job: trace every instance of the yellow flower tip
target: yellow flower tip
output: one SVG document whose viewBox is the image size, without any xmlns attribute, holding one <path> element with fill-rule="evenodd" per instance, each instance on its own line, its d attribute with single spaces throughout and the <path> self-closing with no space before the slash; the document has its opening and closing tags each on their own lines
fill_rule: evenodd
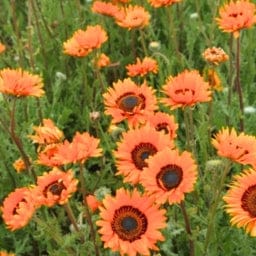
<svg viewBox="0 0 256 256">
<path fill-rule="evenodd" d="M 17 173 L 21 173 L 21 172 L 26 170 L 26 166 L 25 163 L 22 158 L 20 158 L 16 160 L 13 164 L 13 166 Z"/>
</svg>

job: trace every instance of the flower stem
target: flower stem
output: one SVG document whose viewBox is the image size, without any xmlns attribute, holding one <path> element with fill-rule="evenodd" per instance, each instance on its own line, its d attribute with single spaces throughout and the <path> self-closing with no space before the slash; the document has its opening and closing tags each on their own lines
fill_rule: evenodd
<svg viewBox="0 0 256 256">
<path fill-rule="evenodd" d="M 183 216 L 185 224 L 186 231 L 189 236 L 189 243 L 190 251 L 189 255 L 192 256 L 196 255 L 195 254 L 194 243 L 192 238 L 191 237 L 192 235 L 190 223 L 187 212 L 186 210 L 184 201 L 181 201 L 180 206 Z"/>
<path fill-rule="evenodd" d="M 194 128 L 193 115 L 192 110 L 190 107 L 186 107 L 184 110 L 184 120 L 185 124 L 186 140 L 186 145 L 188 150 L 193 152 L 194 156 L 196 156 L 195 142 L 194 133 Z"/>
</svg>

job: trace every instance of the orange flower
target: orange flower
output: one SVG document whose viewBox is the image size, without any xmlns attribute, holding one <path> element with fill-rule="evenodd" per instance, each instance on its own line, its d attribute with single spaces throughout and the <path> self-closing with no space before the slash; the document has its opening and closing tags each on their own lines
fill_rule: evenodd
<svg viewBox="0 0 256 256">
<path fill-rule="evenodd" d="M 147 166 L 147 158 L 153 155 L 162 150 L 166 147 L 172 147 L 174 146 L 173 142 L 168 135 L 157 132 L 152 126 L 146 125 L 140 128 L 130 130 L 127 132 L 123 133 L 123 137 L 121 141 L 117 143 L 117 150 L 113 153 L 116 159 L 116 163 L 118 171 L 116 174 L 124 176 L 124 182 L 129 182 L 136 185 L 139 181 L 144 168 Z"/>
<path fill-rule="evenodd" d="M 180 154 L 177 150 L 171 150 L 170 148 L 166 148 L 158 152 L 153 156 L 148 159 L 148 167 L 145 167 L 141 175 L 140 183 L 143 185 L 148 195 L 152 195 L 157 203 L 162 204 L 169 201 L 169 204 L 179 203 L 184 199 L 185 193 L 188 193 L 192 191 L 197 178 L 197 166 L 190 152 L 185 151 Z"/>
<path fill-rule="evenodd" d="M 239 1 L 230 1 L 232 2 L 226 4 L 222 7 L 220 8 L 219 13 L 220 17 L 216 19 L 220 29 L 228 33 L 232 33 L 235 38 L 239 37 L 240 30 L 252 27 L 256 22 L 256 17 L 255 12 L 256 8 L 254 3 L 251 3 L 247 0 L 241 0 Z"/>
<path fill-rule="evenodd" d="M 218 47 L 220 48 L 214 47 L 210 47 L 212 48 L 207 48 L 203 53 L 202 55 L 205 60 L 212 64 L 216 65 L 216 66 L 223 62 L 227 61 L 229 58 L 229 57 L 222 48 Z"/>
<path fill-rule="evenodd" d="M 146 75 L 151 72 L 155 74 L 158 72 L 158 66 L 157 61 L 149 57 L 145 57 L 142 61 L 138 58 L 137 57 L 137 62 L 134 64 L 130 64 L 126 66 L 128 76 L 135 77 L 133 76 L 138 76 L 138 75 L 142 77 Z"/>
<path fill-rule="evenodd" d="M 6 46 L 0 42 L 0 54 L 4 52 L 6 48 Z"/>
<path fill-rule="evenodd" d="M 186 70 L 174 77 L 169 77 L 166 84 L 163 87 L 164 93 L 169 97 L 162 99 L 162 103 L 169 105 L 171 109 L 175 109 L 180 107 L 193 106 L 197 103 L 211 101 L 211 96 L 210 85 L 206 82 L 202 78 L 197 70 L 190 71 Z"/>
<path fill-rule="evenodd" d="M 4 221 L 8 228 L 12 231 L 19 229 L 23 227 L 28 223 L 32 216 L 35 210 L 34 201 L 32 193 L 30 189 L 25 187 L 21 188 L 18 188 L 14 190 L 16 191 L 10 193 L 5 199 L 3 203 L 3 205 L 1 209 L 2 211 L 2 217 Z"/>
<path fill-rule="evenodd" d="M 35 135 L 29 135 L 29 136 L 33 141 L 33 143 L 44 144 L 51 144 L 60 142 L 64 136 L 62 131 L 59 128 L 55 126 L 54 122 L 50 119 L 43 119 L 43 125 L 39 126 L 34 126 L 33 129 L 35 131 Z"/>
<path fill-rule="evenodd" d="M 163 7 L 174 4 L 182 1 L 180 0 L 148 0 L 148 1 L 152 6 L 156 8 Z"/>
<path fill-rule="evenodd" d="M 86 202 L 91 210 L 93 212 L 94 212 L 98 209 L 101 204 L 101 202 L 93 195 L 90 195 L 86 196 L 84 200 L 86 200 Z"/>
<path fill-rule="evenodd" d="M 78 180 L 74 179 L 74 175 L 71 169 L 64 172 L 59 169 L 55 167 L 50 172 L 46 173 L 46 172 L 41 176 L 38 177 L 37 182 L 37 192 L 35 193 L 37 202 L 40 205 L 45 205 L 50 207 L 56 204 L 62 204 L 60 205 L 66 204 L 71 195 L 77 190 L 77 186 Z"/>
<path fill-rule="evenodd" d="M 254 237 L 256 236 L 256 208 L 255 204 L 256 192 L 256 171 L 252 169 L 244 170 L 241 174 L 234 176 L 234 180 L 230 186 L 230 188 L 226 195 L 223 198 L 226 203 L 226 208 L 225 206 L 226 212 L 230 214 L 231 218 L 231 224 L 237 226 L 238 228 L 243 227 L 247 233 Z"/>
<path fill-rule="evenodd" d="M 166 113 L 161 112 L 157 112 L 153 115 L 148 117 L 147 121 L 158 131 L 163 131 L 164 133 L 169 135 L 171 140 L 173 140 L 175 139 L 177 135 L 176 133 L 178 128 L 178 124 L 175 121 L 175 119 L 173 115 L 170 115 Z"/>
<path fill-rule="evenodd" d="M 222 91 L 223 89 L 223 85 L 222 87 L 221 81 L 218 74 L 215 69 L 208 69 L 204 72 L 206 72 L 206 79 L 210 85 L 211 87 L 212 88 L 217 91 Z"/>
<path fill-rule="evenodd" d="M 134 6 L 129 5 L 128 7 L 123 7 L 115 16 L 116 23 L 120 26 L 124 28 L 131 29 L 139 28 L 143 28 L 149 24 L 150 16 L 149 12 L 144 9 L 144 7 L 136 5 Z"/>
<path fill-rule="evenodd" d="M 100 140 L 95 138 L 88 133 L 86 132 L 82 133 L 76 132 L 76 133 L 72 141 L 73 142 L 64 141 L 64 143 L 59 145 L 58 149 L 54 157 L 54 158 L 57 162 L 61 162 L 63 164 L 75 163 L 78 162 L 83 163 L 90 157 L 96 157 L 101 156 L 102 149 L 100 147 L 99 149 L 99 144 Z"/>
<path fill-rule="evenodd" d="M 0 256 L 15 256 L 15 254 L 13 253 L 9 253 L 5 251 L 0 251 Z"/>
<path fill-rule="evenodd" d="M 37 75 L 33 75 L 28 72 L 21 69 L 11 69 L 7 68 L 0 71 L 0 92 L 16 96 L 16 97 L 29 96 L 41 97 L 44 93 L 43 88 L 42 90 L 43 84 L 41 77 Z"/>
<path fill-rule="evenodd" d="M 100 228 L 98 232 L 101 234 L 101 238 L 104 243 L 104 248 L 109 248 L 113 251 L 119 251 L 122 256 L 124 255 L 135 256 L 138 254 L 143 255 L 150 255 L 150 250 L 159 250 L 156 245 L 157 241 L 163 241 L 164 237 L 159 230 L 166 227 L 166 223 L 165 210 L 155 205 L 152 199 L 142 195 L 136 190 L 130 192 L 123 189 L 118 189 L 114 198 L 108 194 L 103 201 L 103 205 L 100 209 L 100 219 L 96 223 Z"/>
<path fill-rule="evenodd" d="M 214 139 L 212 139 L 212 143 L 213 145 L 217 150 L 218 155 L 224 157 L 228 158 L 236 162 L 243 164 L 250 164 L 254 167 L 256 167 L 256 139 L 254 136 L 250 136 L 243 133 L 237 134 L 234 128 L 230 129 L 226 128 L 224 128 L 216 134 Z"/>
<path fill-rule="evenodd" d="M 92 11 L 96 13 L 112 17 L 116 17 L 115 16 L 119 11 L 119 7 L 116 5 L 115 4 L 101 1 L 94 1 L 92 7 Z"/>
<path fill-rule="evenodd" d="M 105 31 L 100 25 L 95 25 L 97 26 L 87 26 L 86 30 L 85 31 L 80 29 L 75 32 L 71 38 L 66 41 L 63 45 L 64 49 L 64 53 L 72 56 L 81 57 L 87 56 L 92 50 L 100 48 L 103 43 L 107 41 L 108 37 Z"/>
<path fill-rule="evenodd" d="M 100 70 L 100 68 L 108 66 L 111 62 L 110 63 L 110 58 L 106 55 L 103 53 L 97 58 L 96 63 L 96 68 L 97 66 Z"/>
<path fill-rule="evenodd" d="M 154 90 L 148 86 L 145 82 L 140 86 L 136 85 L 130 78 L 127 78 L 122 81 L 120 80 L 113 84 L 113 88 L 109 88 L 107 92 L 103 95 L 106 108 L 105 113 L 112 116 L 112 123 L 118 123 L 126 119 L 127 119 L 128 123 L 134 126 L 139 123 L 143 123 L 147 118 L 147 116 L 157 109 L 157 103 L 156 98 L 154 94 Z"/>
<path fill-rule="evenodd" d="M 13 166 L 16 171 L 17 172 L 19 173 L 25 170 L 26 168 L 26 166 L 22 158 L 20 158 L 16 160 L 13 164 Z"/>
</svg>

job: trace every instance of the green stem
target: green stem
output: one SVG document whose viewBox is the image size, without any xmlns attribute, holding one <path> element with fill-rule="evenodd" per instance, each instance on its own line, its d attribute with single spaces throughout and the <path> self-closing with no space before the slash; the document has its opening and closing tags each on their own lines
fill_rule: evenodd
<svg viewBox="0 0 256 256">
<path fill-rule="evenodd" d="M 139 28 L 140 37 L 142 46 L 144 53 L 145 56 L 148 56 L 148 53 L 146 44 L 145 40 L 144 33 L 141 28 L 140 30 Z"/>
<path fill-rule="evenodd" d="M 188 150 L 193 152 L 194 156 L 196 156 L 195 141 L 194 125 L 193 118 L 192 110 L 190 107 L 186 107 L 184 110 L 184 120 L 185 124 L 186 138 L 186 145 Z"/>
</svg>

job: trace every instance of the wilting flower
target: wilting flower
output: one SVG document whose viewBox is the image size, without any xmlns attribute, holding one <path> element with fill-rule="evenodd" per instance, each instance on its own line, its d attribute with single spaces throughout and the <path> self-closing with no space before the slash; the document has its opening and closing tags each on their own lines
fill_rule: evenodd
<svg viewBox="0 0 256 256">
<path fill-rule="evenodd" d="M 13 95 L 17 97 L 28 96 L 41 97 L 44 93 L 43 88 L 42 90 L 43 84 L 42 79 L 40 76 L 31 74 L 30 73 L 19 68 L 20 69 L 12 69 L 6 68 L 0 71 L 0 92 L 7 94 Z"/>
<path fill-rule="evenodd" d="M 92 50 L 100 48 L 103 43 L 107 41 L 108 37 L 106 32 L 105 31 L 100 25 L 95 25 L 97 26 L 87 26 L 86 30 L 82 30 L 80 29 L 75 32 L 71 38 L 66 41 L 63 45 L 64 49 L 64 53 L 72 56 L 81 57 L 87 56 Z"/>
<path fill-rule="evenodd" d="M 116 5 L 110 2 L 96 1 L 94 1 L 92 6 L 92 10 L 95 14 L 96 13 L 112 17 L 115 17 L 118 12 L 119 12 L 120 8 Z"/>
<path fill-rule="evenodd" d="M 104 243 L 104 248 L 109 248 L 113 251 L 119 251 L 121 255 L 137 256 L 137 254 L 144 255 L 150 255 L 150 250 L 158 250 L 156 243 L 165 239 L 159 230 L 166 227 L 166 222 L 165 211 L 154 204 L 153 200 L 140 194 L 137 190 L 130 192 L 123 189 L 119 189 L 114 197 L 108 195 L 103 201 L 103 205 L 100 209 L 100 219 L 96 223 L 100 228 L 98 232 L 101 234 L 101 238 Z"/>
<path fill-rule="evenodd" d="M 226 203 L 226 207 L 225 208 L 227 212 L 231 217 L 231 224 L 237 226 L 238 228 L 243 227 L 247 233 L 254 237 L 256 236 L 256 207 L 255 203 L 256 197 L 256 171 L 252 169 L 244 170 L 241 174 L 234 176 L 234 180 L 230 186 L 230 188 L 226 195 L 223 198 Z"/>
<path fill-rule="evenodd" d="M 4 52 L 6 48 L 6 46 L 0 42 L 0 54 Z"/>
<path fill-rule="evenodd" d="M 230 129 L 228 128 L 224 128 L 216 134 L 214 139 L 212 139 L 212 143 L 213 145 L 217 150 L 218 155 L 224 157 L 228 158 L 236 162 L 243 164 L 250 164 L 254 167 L 256 167 L 256 138 L 253 136 L 247 135 L 243 132 L 238 135 L 234 128 Z"/>
<path fill-rule="evenodd" d="M 96 57 L 95 65 L 96 63 L 96 67 L 100 69 L 100 68 L 108 66 L 111 62 L 109 57 L 103 53 L 97 58 Z"/>
<path fill-rule="evenodd" d="M 32 139 L 33 143 L 44 144 L 49 144 L 58 143 L 62 140 L 64 136 L 62 131 L 57 127 L 51 119 L 43 119 L 43 125 L 38 126 L 34 126 L 33 129 L 35 131 L 35 135 L 29 135 L 29 138 Z"/>
<path fill-rule="evenodd" d="M 130 64 L 126 66 L 128 76 L 132 77 L 136 76 L 140 76 L 142 77 L 148 74 L 148 73 L 152 73 L 156 74 L 158 71 L 158 66 L 157 61 L 150 57 L 146 57 L 141 61 L 138 57 L 135 64 Z"/>
<path fill-rule="evenodd" d="M 116 160 L 117 169 L 118 169 L 117 175 L 124 175 L 124 182 L 129 182 L 133 184 L 137 184 L 143 171 L 143 168 L 147 166 L 147 159 L 151 156 L 162 150 L 167 147 L 173 147 L 174 145 L 173 141 L 171 140 L 169 136 L 162 133 L 157 132 L 154 127 L 147 125 L 140 128 L 130 130 L 123 134 L 122 141 L 117 143 L 117 149 L 114 153 Z"/>
<path fill-rule="evenodd" d="M 158 131 L 163 131 L 164 133 L 169 135 L 171 140 L 175 139 L 177 135 L 176 132 L 178 128 L 178 124 L 175 121 L 175 119 L 173 115 L 170 115 L 166 113 L 161 112 L 157 112 L 150 116 L 148 117 L 147 121 Z"/>
<path fill-rule="evenodd" d="M 119 12 L 115 15 L 115 20 L 118 25 L 125 28 L 129 29 L 143 28 L 149 24 L 150 16 L 149 12 L 144 9 L 144 7 L 136 5 L 134 6 L 129 5 L 128 7 L 122 7 Z"/>
<path fill-rule="evenodd" d="M 148 86 L 145 82 L 140 86 L 136 84 L 129 78 L 122 80 L 119 80 L 113 84 L 113 88 L 109 88 L 107 92 L 103 94 L 104 99 L 104 103 L 106 107 L 105 113 L 112 116 L 113 120 L 111 121 L 114 123 L 118 123 L 126 119 L 130 125 L 134 125 L 145 122 L 147 116 L 157 109 L 157 102 L 156 98 L 154 94 L 154 89 Z"/>
<path fill-rule="evenodd" d="M 35 194 L 37 203 L 39 205 L 45 205 L 50 207 L 56 204 L 62 204 L 60 205 L 67 204 L 68 200 L 77 189 L 78 180 L 74 178 L 73 172 L 71 169 L 64 172 L 59 169 L 55 167 L 50 172 L 46 172 L 41 176 L 37 177 L 37 185 Z"/>
<path fill-rule="evenodd" d="M 28 223 L 32 216 L 35 210 L 34 200 L 33 197 L 32 193 L 30 189 L 25 187 L 21 187 L 23 188 L 19 188 L 15 189 L 15 191 L 10 193 L 4 200 L 3 205 L 1 208 L 2 212 L 2 217 L 4 221 L 8 228 L 12 231 L 19 229 L 23 227 Z"/>
<path fill-rule="evenodd" d="M 0 250 L 2 251 L 0 251 L 0 256 L 15 256 L 15 254 L 13 253 L 9 253 L 5 251 Z"/>
<path fill-rule="evenodd" d="M 223 62 L 227 61 L 229 58 L 229 57 L 222 48 L 218 47 L 210 47 L 212 48 L 208 48 L 202 53 L 203 58 L 211 64 L 218 65 Z"/>
<path fill-rule="evenodd" d="M 223 90 L 223 86 L 222 86 L 220 78 L 216 70 L 211 68 L 207 69 L 206 69 L 204 73 L 204 78 L 205 76 L 206 81 L 209 81 L 208 82 L 212 89 L 213 89 L 217 91 L 221 91 Z"/>
<path fill-rule="evenodd" d="M 211 94 L 210 87 L 209 83 L 205 82 L 197 70 L 190 71 L 186 70 L 174 77 L 169 77 L 166 83 L 163 87 L 163 91 L 167 97 L 162 99 L 162 103 L 169 105 L 172 109 L 189 106 L 193 106 L 197 103 L 211 101 Z"/>
<path fill-rule="evenodd" d="M 148 1 L 153 7 L 158 8 L 167 6 L 183 1 L 181 0 L 148 0 Z"/>
<path fill-rule="evenodd" d="M 17 159 L 13 164 L 13 166 L 16 171 L 17 172 L 19 173 L 25 170 L 26 168 L 26 166 L 24 160 L 21 158 Z"/>
<path fill-rule="evenodd" d="M 185 151 L 180 154 L 177 150 L 172 150 L 168 147 L 157 153 L 151 157 L 147 160 L 148 165 L 143 171 L 141 175 L 140 182 L 144 187 L 148 195 L 152 195 L 157 203 L 162 204 L 166 202 L 170 202 L 168 204 L 179 203 L 184 199 L 185 193 L 188 193 L 192 191 L 197 178 L 197 166 L 190 152 Z"/>
<path fill-rule="evenodd" d="M 91 195 L 88 195 L 83 199 L 86 200 L 86 203 L 89 207 L 92 212 L 94 212 L 98 209 L 101 204 L 101 203 L 96 197 L 96 196 L 89 194 Z"/>
<path fill-rule="evenodd" d="M 235 38 L 239 37 L 240 30 L 252 27 L 256 22 L 256 18 L 255 11 L 256 11 L 255 4 L 250 2 L 247 0 L 242 0 L 238 1 L 230 1 L 232 2 L 226 4 L 220 8 L 219 13 L 220 17 L 216 19 L 220 29 L 224 31 L 224 32 L 233 33 L 233 34 Z"/>
</svg>

